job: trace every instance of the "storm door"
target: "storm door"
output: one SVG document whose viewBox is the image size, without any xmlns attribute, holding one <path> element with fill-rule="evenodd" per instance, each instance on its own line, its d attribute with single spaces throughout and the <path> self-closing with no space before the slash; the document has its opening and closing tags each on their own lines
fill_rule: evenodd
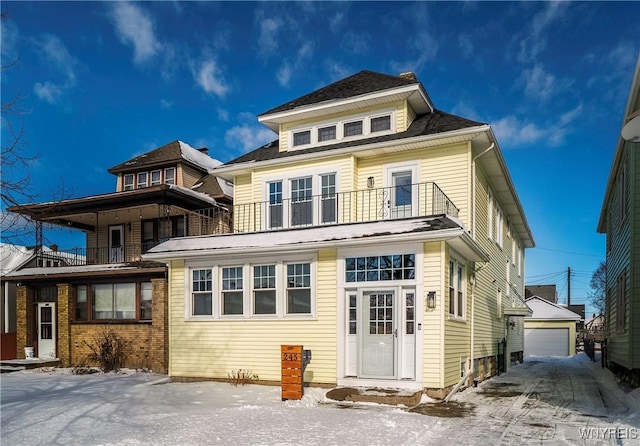
<svg viewBox="0 0 640 446">
<path fill-rule="evenodd" d="M 42 302 L 38 304 L 37 322 L 38 326 L 37 332 L 38 342 L 38 357 L 42 359 L 45 358 L 56 358 L 56 322 L 55 303 L 49 302 Z"/>
<path fill-rule="evenodd" d="M 396 314 L 396 296 L 394 290 L 363 291 L 361 310 L 362 329 L 360 331 L 360 376 L 368 378 L 394 378 L 396 374 L 397 339 Z"/>
</svg>

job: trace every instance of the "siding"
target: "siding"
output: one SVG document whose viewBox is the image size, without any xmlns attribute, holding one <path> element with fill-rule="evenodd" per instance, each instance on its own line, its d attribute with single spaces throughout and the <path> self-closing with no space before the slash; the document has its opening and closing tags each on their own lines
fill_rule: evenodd
<svg viewBox="0 0 640 446">
<path fill-rule="evenodd" d="M 259 380 L 280 381 L 280 344 L 299 344 L 312 351 L 312 360 L 305 373 L 305 381 L 315 383 L 336 383 L 337 342 L 336 301 L 336 254 L 334 250 L 318 252 L 317 269 L 316 318 L 301 320 L 274 319 L 264 320 L 253 319 L 233 320 L 185 321 L 185 270 L 183 262 L 173 261 L 170 268 L 170 357 L 169 374 L 173 376 L 226 379 L 232 369 L 249 369 L 259 376 Z"/>
<path fill-rule="evenodd" d="M 199 170 L 192 168 L 194 167 L 188 166 L 183 164 L 181 169 L 182 175 L 180 179 L 178 179 L 178 185 L 180 185 L 187 188 L 191 188 L 204 174 Z"/>
<path fill-rule="evenodd" d="M 629 177 L 631 181 L 629 194 L 630 200 L 630 207 L 629 209 L 631 218 L 630 223 L 632 228 L 631 239 L 632 258 L 631 269 L 629 276 L 629 299 L 630 305 L 628 310 L 631 340 L 629 347 L 629 353 L 631 356 L 630 366 L 635 369 L 640 369 L 640 157 L 638 153 L 640 148 L 640 144 L 636 143 L 630 155 L 631 160 L 630 162 Z M 639 94 L 635 109 L 640 109 L 640 96 Z"/>
<path fill-rule="evenodd" d="M 620 219 L 618 175 L 618 170 L 615 175 L 616 182 L 607 205 L 607 246 L 611 247 L 607 255 L 607 329 L 608 333 L 607 340 L 609 360 L 625 367 L 631 367 L 631 348 L 629 324 L 630 317 L 627 317 L 624 332 L 617 332 L 618 315 L 616 306 L 617 282 L 620 275 L 626 271 L 627 286 L 627 302 L 626 315 L 630 316 L 630 308 L 631 296 L 630 292 L 631 278 L 630 266 L 631 262 L 631 238 L 632 234 L 630 222 L 633 216 L 630 206 L 632 203 L 630 197 L 632 193 L 627 194 L 628 201 L 627 205 L 629 213 L 627 218 Z M 634 171 L 630 162 L 630 147 L 628 143 L 623 146 L 622 163 L 626 162 L 628 167 L 628 178 L 633 178 Z M 631 193 L 631 187 L 627 190 Z"/>
<path fill-rule="evenodd" d="M 423 386 L 429 388 L 442 388 L 442 381 L 443 355 L 442 348 L 444 338 L 442 334 L 442 320 L 444 313 L 445 303 L 443 297 L 443 283 L 444 271 L 442 267 L 444 243 L 438 242 L 424 243 L 424 294 L 430 291 L 436 291 L 436 308 L 432 311 L 424 306 L 422 337 L 423 335 L 423 368 L 422 372 Z"/>
</svg>

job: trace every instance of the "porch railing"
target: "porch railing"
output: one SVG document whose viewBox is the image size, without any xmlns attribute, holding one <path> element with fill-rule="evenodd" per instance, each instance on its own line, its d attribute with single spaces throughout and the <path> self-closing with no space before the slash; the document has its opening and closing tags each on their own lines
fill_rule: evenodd
<svg viewBox="0 0 640 446">
<path fill-rule="evenodd" d="M 287 199 L 276 196 L 267 201 L 233 205 L 233 232 L 254 232 L 267 230 L 373 221 L 444 214 L 457 217 L 459 210 L 434 181 L 393 187 L 375 188 L 337 193 L 324 193 L 320 195 L 297 193 L 295 198 Z"/>
</svg>

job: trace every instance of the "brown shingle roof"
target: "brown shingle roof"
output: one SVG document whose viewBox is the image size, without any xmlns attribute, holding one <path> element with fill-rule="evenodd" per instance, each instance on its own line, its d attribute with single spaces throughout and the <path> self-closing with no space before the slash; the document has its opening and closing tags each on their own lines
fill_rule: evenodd
<svg viewBox="0 0 640 446">
<path fill-rule="evenodd" d="M 138 170 L 141 168 L 148 168 L 161 166 L 170 164 L 174 164 L 178 162 L 186 162 L 206 172 L 206 167 L 196 163 L 185 157 L 181 141 L 176 140 L 158 148 L 135 157 L 108 169 L 108 172 L 115 174 L 122 172 L 126 172 Z M 200 151 L 207 149 L 193 149 Z"/>
</svg>

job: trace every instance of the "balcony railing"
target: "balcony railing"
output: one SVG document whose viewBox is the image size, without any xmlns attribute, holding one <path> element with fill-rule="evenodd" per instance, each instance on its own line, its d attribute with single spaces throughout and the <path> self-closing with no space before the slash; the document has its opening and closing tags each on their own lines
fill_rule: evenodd
<svg viewBox="0 0 640 446">
<path fill-rule="evenodd" d="M 297 197 L 290 199 L 275 197 L 268 201 L 234 205 L 233 216 L 233 232 L 252 232 L 269 230 L 361 222 L 445 214 L 457 217 L 459 210 L 435 182 L 427 182 L 394 187 L 372 188 L 363 190 L 337 193 L 326 193 L 314 196 L 297 193 Z"/>
</svg>

